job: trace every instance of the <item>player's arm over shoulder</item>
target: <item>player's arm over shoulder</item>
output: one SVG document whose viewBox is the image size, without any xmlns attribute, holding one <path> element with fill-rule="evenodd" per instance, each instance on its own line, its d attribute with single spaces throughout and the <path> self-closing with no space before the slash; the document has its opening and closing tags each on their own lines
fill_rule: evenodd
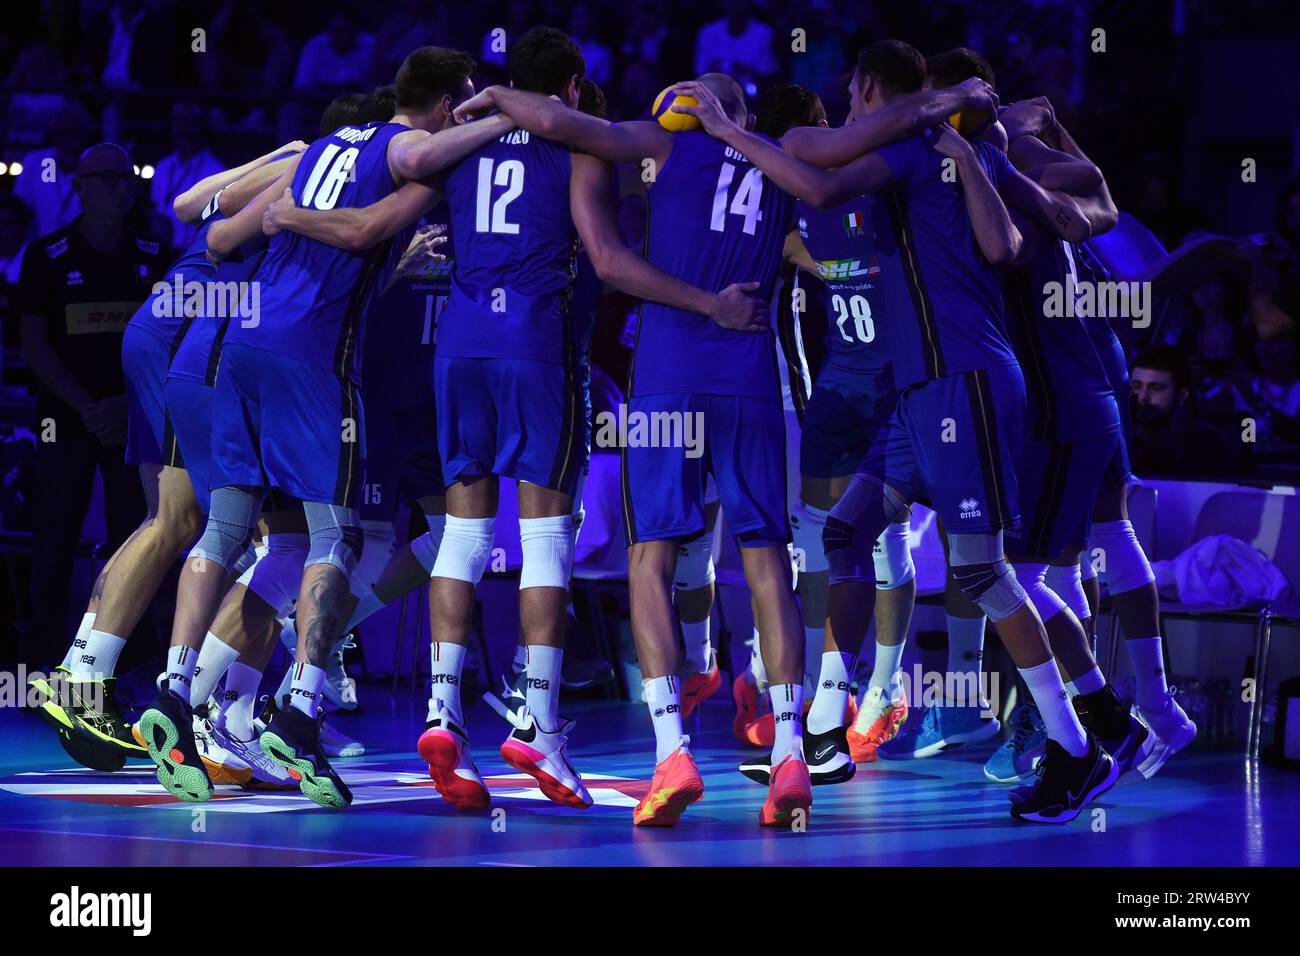
<svg viewBox="0 0 1300 956">
<path fill-rule="evenodd" d="M 389 143 L 387 157 L 390 170 L 396 182 L 422 180 L 459 162 L 470 154 L 513 130 L 516 124 L 507 116 L 499 114 L 432 133 L 423 130 L 409 129 L 395 135 Z"/>
<path fill-rule="evenodd" d="M 282 230 L 291 231 L 311 239 L 354 252 L 367 249 L 385 240 L 417 220 L 438 202 L 441 193 L 426 182 L 407 182 L 380 200 L 365 207 L 348 207 L 325 210 L 305 209 L 296 205 L 292 191 L 287 189 L 267 206 L 262 223 L 263 230 L 268 236 Z"/>
</svg>

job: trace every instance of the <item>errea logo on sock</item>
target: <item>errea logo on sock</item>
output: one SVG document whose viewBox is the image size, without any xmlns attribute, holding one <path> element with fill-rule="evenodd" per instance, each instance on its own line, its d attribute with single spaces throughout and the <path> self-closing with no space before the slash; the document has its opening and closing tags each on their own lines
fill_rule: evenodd
<svg viewBox="0 0 1300 956">
<path fill-rule="evenodd" d="M 75 884 L 68 893 L 57 893 L 51 897 L 50 926 L 66 928 L 93 927 L 130 927 L 133 935 L 138 937 L 151 935 L 151 893 L 82 893 Z"/>
</svg>

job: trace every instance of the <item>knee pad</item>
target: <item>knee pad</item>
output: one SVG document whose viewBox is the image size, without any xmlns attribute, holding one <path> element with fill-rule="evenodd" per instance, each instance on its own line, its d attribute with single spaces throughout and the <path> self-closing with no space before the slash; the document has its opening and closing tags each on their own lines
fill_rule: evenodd
<svg viewBox="0 0 1300 956">
<path fill-rule="evenodd" d="M 809 573 L 817 573 L 827 571 L 829 567 L 823 543 L 823 534 L 830 512 L 801 501 L 790 517 L 790 522 L 796 559 L 802 558 L 802 571 Z"/>
<path fill-rule="evenodd" d="M 1046 622 L 1064 610 L 1066 605 L 1059 596 L 1046 583 L 1048 564 L 1035 562 L 1016 562 L 1013 566 L 1016 579 L 1026 593 L 1030 602 L 1037 611 L 1041 620 Z"/>
<path fill-rule="evenodd" d="M 1156 579 L 1129 519 L 1109 522 L 1098 522 L 1093 525 L 1090 541 L 1090 550 L 1100 550 L 1102 562 L 1100 575 L 1111 595 L 1122 593 L 1147 585 Z"/>
<path fill-rule="evenodd" d="M 364 537 L 357 512 L 353 509 L 327 504 L 304 502 L 304 511 L 308 525 L 309 545 L 306 566 L 329 564 L 337 568 L 344 574 L 350 577 L 360 557 Z"/>
<path fill-rule="evenodd" d="M 568 588 L 573 566 L 574 540 L 572 513 L 560 516 L 523 519 L 519 520 L 522 557 L 520 589 L 544 587 Z"/>
<path fill-rule="evenodd" d="M 887 525 L 907 517 L 907 504 L 874 476 L 855 475 L 845 493 L 829 514 L 823 534 L 823 547 L 830 573 L 830 584 L 876 581 L 873 552 L 876 540 Z"/>
<path fill-rule="evenodd" d="M 236 561 L 231 569 L 231 573 L 241 577 L 246 572 L 254 565 L 257 560 L 266 550 L 265 543 L 255 546 L 250 543 L 249 545 Z"/>
<path fill-rule="evenodd" d="M 363 532 L 363 541 L 360 555 L 350 579 L 350 589 L 352 594 L 359 599 L 369 593 L 391 559 L 396 545 L 395 531 L 391 522 L 362 520 L 360 524 Z"/>
<path fill-rule="evenodd" d="M 438 549 L 431 576 L 464 581 L 475 585 L 480 581 L 489 561 L 494 538 L 494 518 L 463 518 L 446 514 L 443 536 Z"/>
<path fill-rule="evenodd" d="M 910 523 L 906 521 L 890 523 L 879 536 L 873 548 L 873 559 L 875 570 L 877 588 L 885 590 L 895 589 L 908 583 L 915 578 L 915 568 L 911 554 L 909 541 Z"/>
<path fill-rule="evenodd" d="M 278 617 L 287 614 L 296 600 L 309 550 L 309 536 L 301 533 L 278 533 L 267 536 L 264 549 L 260 547 L 257 562 L 239 577 L 239 582 L 272 607 Z"/>
<path fill-rule="evenodd" d="M 1076 564 L 1067 566 L 1059 565 L 1048 566 L 1044 582 L 1082 622 L 1093 614 L 1087 602 L 1087 597 L 1082 584 L 1081 565 Z"/>
<path fill-rule="evenodd" d="M 696 590 L 712 584 L 715 580 L 715 571 L 713 557 L 714 529 L 708 529 L 695 538 L 683 542 L 678 549 L 673 585 L 678 590 L 687 591 Z"/>
<path fill-rule="evenodd" d="M 212 490 L 208 521 L 202 534 L 190 552 L 190 556 L 214 562 L 227 570 L 231 570 L 247 547 L 261 507 L 261 499 L 249 491 L 237 488 L 228 487 Z"/>
<path fill-rule="evenodd" d="M 428 574 L 432 574 L 441 543 L 443 539 L 447 516 L 443 514 L 426 514 L 425 516 L 429 531 L 411 541 L 409 547 L 414 558 Z"/>
<path fill-rule="evenodd" d="M 991 621 L 997 622 L 1009 616 L 1026 603 L 1028 596 L 1004 556 L 1001 531 L 994 533 L 949 533 L 949 563 L 955 581 L 970 600 L 977 605 Z"/>
</svg>

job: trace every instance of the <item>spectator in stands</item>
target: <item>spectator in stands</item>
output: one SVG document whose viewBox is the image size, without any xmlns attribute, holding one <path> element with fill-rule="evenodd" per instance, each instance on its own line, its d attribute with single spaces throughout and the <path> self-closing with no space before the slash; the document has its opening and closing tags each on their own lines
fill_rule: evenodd
<svg viewBox="0 0 1300 956">
<path fill-rule="evenodd" d="M 1190 403 L 1190 372 L 1186 355 L 1172 345 L 1154 344 L 1139 353 L 1131 371 L 1131 400 L 1133 404 L 1134 437 L 1132 451 L 1134 472 L 1140 476 L 1197 478 L 1232 475 L 1239 469 L 1241 446 L 1235 438 L 1197 416 Z"/>
<path fill-rule="evenodd" d="M 155 91 L 192 85 L 197 75 L 195 59 L 190 50 L 192 25 L 179 25 L 166 5 L 147 3 L 143 0 L 117 0 L 108 11 L 106 19 L 88 26 L 87 35 L 107 38 L 107 47 L 103 49 L 99 78 L 104 87 L 112 91 Z"/>
<path fill-rule="evenodd" d="M 33 237 L 47 234 L 70 223 L 80 212 L 80 203 L 73 185 L 73 173 L 78 158 L 92 132 L 90 115 L 78 101 L 67 100 L 50 126 L 50 145 L 28 152 L 21 160 L 22 170 L 14 186 L 14 192 L 32 210 L 34 218 Z"/>
<path fill-rule="evenodd" d="M 67 81 L 62 61 L 52 47 L 42 43 L 29 45 L 20 51 L 13 68 L 3 84 L 3 88 L 16 90 L 9 97 L 2 113 L 9 145 L 36 146 L 47 141 L 52 122 L 64 105 L 65 97 L 60 89 Z"/>
<path fill-rule="evenodd" d="M 724 17 L 702 27 L 696 41 L 695 71 L 697 75 L 715 71 L 729 74 L 739 81 L 749 95 L 755 94 L 762 81 L 776 73 L 779 65 L 774 53 L 774 32 L 769 25 L 751 16 L 749 0 L 723 0 Z"/>
<path fill-rule="evenodd" d="M 16 355 L 19 344 L 19 336 L 16 298 L 23 250 L 26 244 L 32 216 L 31 211 L 22 200 L 12 194 L 0 194 L 0 383 L 5 382 L 4 365 L 12 355 Z"/>
<path fill-rule="evenodd" d="M 611 51 L 596 37 L 591 9 L 586 3 L 577 3 L 570 10 L 569 33 L 582 52 L 586 67 L 586 76 L 598 84 L 608 83 L 613 68 Z"/>
<path fill-rule="evenodd" d="M 359 31 L 353 7 L 342 5 L 329 18 L 326 31 L 311 38 L 304 47 L 300 57 L 294 83 L 294 89 L 309 91 L 364 87 L 369 86 L 374 43 L 373 34 Z"/>
<path fill-rule="evenodd" d="M 170 232 L 167 238 L 173 249 L 184 249 L 189 243 L 197 229 L 197 224 L 183 223 L 176 217 L 172 205 L 176 197 L 199 181 L 224 169 L 224 165 L 207 148 L 206 122 L 201 108 L 197 103 L 179 102 L 173 105 L 171 112 L 171 130 L 173 151 L 158 161 L 155 173 L 150 185 L 150 199 L 157 213 L 168 221 Z"/>
</svg>

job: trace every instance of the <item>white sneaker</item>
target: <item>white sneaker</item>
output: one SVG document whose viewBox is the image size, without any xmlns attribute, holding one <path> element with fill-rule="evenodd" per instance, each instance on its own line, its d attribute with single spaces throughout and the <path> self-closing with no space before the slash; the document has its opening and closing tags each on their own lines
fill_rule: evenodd
<svg viewBox="0 0 1300 956">
<path fill-rule="evenodd" d="M 336 643 L 330 655 L 326 670 L 326 678 L 323 690 L 324 697 L 339 710 L 356 710 L 358 706 L 355 680 L 347 675 L 344 666 L 344 651 L 355 646 L 353 637 L 350 633 Z"/>
<path fill-rule="evenodd" d="M 1193 742 L 1197 734 L 1197 727 L 1175 700 L 1177 688 L 1170 686 L 1160 707 L 1150 710 L 1137 706 L 1135 708 L 1141 720 L 1146 723 L 1151 731 L 1154 743 L 1147 755 L 1137 767 L 1144 778 L 1152 778 L 1170 758 Z"/>
<path fill-rule="evenodd" d="M 490 794 L 483 781 L 470 754 L 469 742 L 460 720 L 439 702 L 431 702 L 431 710 L 423 733 L 417 743 L 417 751 L 429 766 L 429 773 L 440 795 L 448 802 L 461 810 L 482 810 L 490 804 Z"/>
<path fill-rule="evenodd" d="M 244 785 L 253 774 L 249 764 L 224 746 L 215 727 L 208 718 L 195 715 L 193 719 L 193 731 L 196 748 L 212 784 Z"/>
<path fill-rule="evenodd" d="M 360 742 L 347 736 L 331 725 L 328 719 L 322 723 L 320 730 L 320 743 L 327 757 L 355 757 L 364 754 L 365 746 Z"/>
<path fill-rule="evenodd" d="M 261 748 L 259 740 L 260 731 L 250 740 L 245 741 L 235 737 L 223 728 L 214 726 L 211 731 L 213 739 L 227 752 L 245 764 L 249 770 L 248 778 L 240 784 L 247 790 L 298 790 L 298 782 L 291 778 L 287 770 L 270 759 Z"/>
<path fill-rule="evenodd" d="M 544 794 L 552 801 L 567 806 L 584 809 L 594 804 L 583 783 L 580 775 L 573 767 L 567 756 L 567 734 L 576 724 L 570 720 L 562 721 L 555 732 L 547 732 L 538 726 L 535 718 L 525 706 L 520 713 L 516 727 L 499 749 L 502 758 L 512 767 L 535 778 Z"/>
</svg>

